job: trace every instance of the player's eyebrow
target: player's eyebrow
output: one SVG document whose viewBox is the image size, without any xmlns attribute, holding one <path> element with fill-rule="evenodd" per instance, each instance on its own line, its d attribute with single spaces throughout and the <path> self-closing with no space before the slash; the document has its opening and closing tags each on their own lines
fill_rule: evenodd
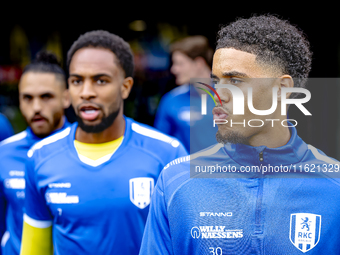
<svg viewBox="0 0 340 255">
<path fill-rule="evenodd" d="M 99 79 L 99 78 L 104 76 L 107 77 L 112 77 L 108 74 L 104 73 L 98 73 L 100 74 L 96 74 L 90 77 L 94 79 Z M 83 76 L 81 75 L 75 74 L 71 74 L 68 76 L 72 77 L 71 76 L 75 77 L 79 79 L 83 78 Z"/>
<path fill-rule="evenodd" d="M 69 74 L 69 77 L 74 76 L 72 77 L 80 78 L 78 79 L 82 78 L 82 76 L 77 74 L 71 74 L 73 73 Z"/>
<path fill-rule="evenodd" d="M 224 77 L 239 77 L 248 78 L 250 77 L 246 74 L 241 72 L 235 71 L 232 71 L 228 72 L 223 72 L 222 75 Z"/>
<path fill-rule="evenodd" d="M 228 72 L 223 72 L 222 75 L 224 77 L 235 77 L 248 78 L 250 77 L 246 74 L 241 72 L 235 71 L 232 71 Z M 212 75 L 210 75 L 212 79 L 220 80 L 220 78 L 216 75 L 212 73 L 210 74 Z"/>
<path fill-rule="evenodd" d="M 96 80 L 99 79 L 99 78 L 104 76 L 105 77 L 111 78 L 111 76 L 107 74 L 103 73 L 101 74 L 97 74 L 91 77 Z"/>
</svg>

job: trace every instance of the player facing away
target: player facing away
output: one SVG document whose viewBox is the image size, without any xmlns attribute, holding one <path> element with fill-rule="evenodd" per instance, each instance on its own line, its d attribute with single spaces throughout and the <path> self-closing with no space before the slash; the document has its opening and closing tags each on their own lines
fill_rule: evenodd
<svg viewBox="0 0 340 255">
<path fill-rule="evenodd" d="M 1 245 L 2 255 L 10 254 L 13 255 L 20 253 L 21 240 L 23 223 L 23 212 L 25 193 L 25 164 L 27 160 L 27 153 L 32 145 L 47 136 L 57 132 L 70 125 L 64 115 L 64 109 L 70 106 L 68 93 L 66 86 L 66 76 L 55 55 L 49 52 L 41 51 L 37 55 L 35 60 L 24 68 L 19 84 L 19 96 L 20 110 L 28 125 L 27 129 L 0 142 L 0 216 L 1 221 L 0 225 L 2 238 Z"/>
<path fill-rule="evenodd" d="M 336 226 L 340 225 L 340 188 L 338 179 L 328 178 L 329 174 L 324 171 L 301 172 L 246 172 L 241 169 L 264 166 L 302 167 L 309 166 L 338 169 L 339 163 L 311 145 L 307 145 L 297 134 L 296 128 L 292 125 L 274 125 L 270 122 L 255 128 L 245 125 L 237 125 L 219 124 L 216 137 L 219 143 L 204 150 L 171 163 L 162 171 L 154 191 L 142 244 L 140 255 L 195 254 L 269 254 L 340 254 L 340 229 Z M 277 88 L 277 97 L 280 102 L 283 89 L 301 86 L 308 75 L 311 65 L 311 53 L 309 49 L 309 43 L 297 28 L 286 21 L 270 15 L 263 15 L 235 21 L 219 30 L 217 45 L 213 60 L 212 76 L 216 83 L 233 85 L 242 90 L 246 101 L 248 88 L 252 88 L 253 105 L 255 109 L 266 110 L 271 108 L 273 88 Z M 213 110 L 214 119 L 231 120 L 238 123 L 252 119 L 287 119 L 285 115 L 281 116 L 280 103 L 270 116 L 255 115 L 247 108 L 242 116 L 233 114 L 233 100 L 236 100 L 228 88 L 217 88 L 222 103 Z M 210 173 L 197 170 L 197 166 L 203 166 L 228 169 L 232 168 L 234 172 Z"/>
<path fill-rule="evenodd" d="M 123 100 L 127 98 L 133 84 L 133 57 L 129 44 L 119 37 L 106 31 L 99 30 L 83 34 L 75 41 L 68 52 L 69 88 L 71 99 L 78 121 L 69 128 L 36 144 L 28 153 L 30 161 L 27 165 L 27 177 L 23 238 L 21 255 L 35 254 L 62 254 L 138 254 L 154 186 L 161 171 L 168 162 L 187 154 L 182 144 L 177 140 L 157 131 L 153 128 L 137 122 L 123 115 Z"/>
</svg>

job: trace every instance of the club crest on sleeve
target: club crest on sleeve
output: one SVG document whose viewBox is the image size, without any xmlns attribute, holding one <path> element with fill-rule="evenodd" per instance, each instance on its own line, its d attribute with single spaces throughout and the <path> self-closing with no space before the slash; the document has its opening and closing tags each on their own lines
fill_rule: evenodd
<svg viewBox="0 0 340 255">
<path fill-rule="evenodd" d="M 149 177 L 140 177 L 138 178 L 134 178 L 129 180 L 130 199 L 132 203 L 136 206 L 141 209 L 143 209 L 149 205 L 151 201 L 151 196 L 153 192 L 154 186 L 154 179 Z"/>
<path fill-rule="evenodd" d="M 321 227 L 321 215 L 319 215 L 308 213 L 297 213 L 290 215 L 290 231 L 289 236 L 290 240 L 295 247 L 304 253 L 314 248 L 318 243 L 320 239 Z"/>
</svg>

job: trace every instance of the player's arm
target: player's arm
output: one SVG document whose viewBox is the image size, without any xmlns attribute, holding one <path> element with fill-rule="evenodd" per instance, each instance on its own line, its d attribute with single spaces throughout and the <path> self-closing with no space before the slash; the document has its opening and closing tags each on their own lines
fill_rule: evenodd
<svg viewBox="0 0 340 255">
<path fill-rule="evenodd" d="M 34 156 L 30 155 L 33 158 L 29 158 L 26 163 L 26 168 L 25 179 L 26 183 L 25 188 L 25 196 L 24 219 L 23 233 L 22 236 L 21 255 L 48 255 L 53 254 L 52 237 L 52 227 L 53 217 L 47 205 L 43 191 L 38 187 L 38 173 L 36 172 L 35 165 Z"/>
<path fill-rule="evenodd" d="M 157 184 L 153 193 L 150 208 L 146 225 L 139 255 L 168 255 L 173 254 L 172 245 L 168 220 L 166 203 L 165 200 L 164 193 L 162 189 L 162 175 L 160 175 Z"/>
<path fill-rule="evenodd" d="M 21 250 L 20 255 L 53 255 L 52 234 L 52 227 L 50 222 L 42 222 L 31 219 L 26 215 L 24 217 L 24 222 L 22 239 Z M 31 225 L 39 226 L 40 227 L 35 227 Z"/>
</svg>

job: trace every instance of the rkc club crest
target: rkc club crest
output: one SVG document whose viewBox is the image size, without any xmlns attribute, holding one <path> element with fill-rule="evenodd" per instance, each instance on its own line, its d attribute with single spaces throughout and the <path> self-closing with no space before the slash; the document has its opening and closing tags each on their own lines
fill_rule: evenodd
<svg viewBox="0 0 340 255">
<path fill-rule="evenodd" d="M 130 194 L 130 199 L 132 203 L 141 209 L 143 209 L 149 205 L 151 200 L 151 196 L 154 188 L 154 180 L 153 178 L 145 177 L 140 177 L 138 178 L 134 178 L 129 180 Z"/>
<path fill-rule="evenodd" d="M 320 239 L 321 227 L 321 215 L 319 215 L 308 213 L 298 213 L 294 214 L 291 214 L 290 219 L 290 230 L 289 237 L 294 246 L 304 253 L 314 248 L 318 243 Z"/>
</svg>

